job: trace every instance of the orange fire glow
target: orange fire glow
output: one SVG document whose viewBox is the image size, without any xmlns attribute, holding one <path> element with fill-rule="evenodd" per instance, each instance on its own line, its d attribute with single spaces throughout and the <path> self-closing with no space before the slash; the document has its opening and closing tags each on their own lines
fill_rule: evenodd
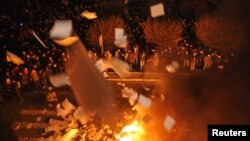
<svg viewBox="0 0 250 141">
<path fill-rule="evenodd" d="M 144 129 L 142 125 L 139 121 L 135 120 L 137 121 L 133 121 L 131 124 L 124 126 L 120 133 L 116 135 L 116 139 L 118 139 L 120 141 L 139 141 L 141 140 L 143 135 L 144 135 Z"/>
</svg>

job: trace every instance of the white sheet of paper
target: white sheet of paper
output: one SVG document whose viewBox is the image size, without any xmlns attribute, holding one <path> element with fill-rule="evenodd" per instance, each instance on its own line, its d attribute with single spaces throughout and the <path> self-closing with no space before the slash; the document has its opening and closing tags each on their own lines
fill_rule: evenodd
<svg viewBox="0 0 250 141">
<path fill-rule="evenodd" d="M 98 72 L 102 72 L 108 69 L 109 68 L 111 68 L 111 64 L 108 62 L 104 60 L 101 59 L 99 60 L 95 63 L 95 67 L 100 71 Z"/>
<path fill-rule="evenodd" d="M 137 95 L 137 93 L 134 89 L 130 88 L 126 88 L 122 89 L 122 96 L 126 98 L 128 98 L 134 95 Z"/>
<path fill-rule="evenodd" d="M 115 45 L 120 48 L 127 48 L 128 44 L 127 40 L 127 36 L 123 36 L 122 39 L 115 39 L 114 44 Z"/>
<path fill-rule="evenodd" d="M 139 95 L 138 103 L 143 107 L 147 109 L 149 109 L 152 103 L 151 99 L 143 95 Z"/>
<path fill-rule="evenodd" d="M 70 84 L 68 77 L 67 78 L 66 74 L 62 73 L 62 74 L 53 75 L 49 77 L 49 79 L 51 83 L 54 87 L 59 87 L 67 85 L 71 85 Z"/>
<path fill-rule="evenodd" d="M 87 114 L 82 107 L 78 107 L 75 111 L 73 115 L 75 119 L 79 120 L 80 121 L 82 125 L 87 123 L 90 118 L 90 115 Z"/>
<path fill-rule="evenodd" d="M 70 20 L 56 20 L 51 30 L 50 31 L 50 38 L 55 39 L 64 39 L 71 36 L 73 29 L 72 21 Z"/>
<path fill-rule="evenodd" d="M 53 41 L 58 44 L 65 47 L 72 45 L 74 43 L 80 39 L 76 36 L 71 36 L 73 37 L 64 38 L 66 39 L 56 40 L 57 39 L 53 40 Z"/>
<path fill-rule="evenodd" d="M 153 18 L 165 15 L 164 9 L 164 5 L 161 3 L 154 5 L 150 7 L 150 9 L 151 15 Z"/>
<path fill-rule="evenodd" d="M 64 118 L 70 113 L 66 110 L 61 108 L 61 104 L 57 104 L 56 108 L 57 114 L 57 115 L 62 117 Z"/>
<path fill-rule="evenodd" d="M 177 71 L 180 67 L 178 63 L 179 62 L 173 61 L 172 60 L 171 64 L 166 65 L 166 68 L 169 73 L 173 73 Z"/>
<path fill-rule="evenodd" d="M 168 131 L 170 131 L 172 129 L 176 122 L 175 121 L 171 116 L 167 115 L 165 119 L 163 124 L 164 126 L 167 130 Z"/>
<path fill-rule="evenodd" d="M 62 102 L 63 109 L 64 108 L 66 110 L 70 112 L 75 109 L 75 107 L 72 103 L 71 104 L 67 98 Z"/>
<path fill-rule="evenodd" d="M 111 58 L 110 63 L 113 70 L 122 78 L 126 78 L 130 76 L 131 74 L 130 72 L 131 68 L 129 64 L 119 59 L 115 58 Z"/>
<path fill-rule="evenodd" d="M 81 16 L 90 20 L 97 18 L 97 16 L 95 12 L 90 12 L 86 10 L 82 12 L 81 15 Z"/>
<path fill-rule="evenodd" d="M 124 38 L 124 29 L 122 28 L 115 28 L 115 40 L 123 40 Z"/>
<path fill-rule="evenodd" d="M 8 62 L 12 62 L 17 65 L 25 64 L 24 63 L 24 62 L 21 58 L 14 54 L 8 51 L 6 53 L 6 58 Z"/>
<path fill-rule="evenodd" d="M 135 103 L 138 99 L 138 94 L 136 93 L 134 94 L 130 97 L 129 96 L 129 101 L 130 105 L 134 105 Z"/>
</svg>

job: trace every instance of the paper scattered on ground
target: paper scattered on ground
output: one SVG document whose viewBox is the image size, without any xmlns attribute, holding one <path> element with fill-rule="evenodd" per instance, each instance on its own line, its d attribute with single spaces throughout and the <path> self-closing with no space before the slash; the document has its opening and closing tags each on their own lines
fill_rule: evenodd
<svg viewBox="0 0 250 141">
<path fill-rule="evenodd" d="M 151 17 L 155 18 L 161 16 L 165 15 L 164 9 L 164 5 L 161 3 L 154 5 L 150 7 Z"/>
<path fill-rule="evenodd" d="M 75 109 L 75 107 L 72 103 L 71 104 L 67 98 L 62 102 L 63 109 L 64 108 L 66 110 L 70 112 Z"/>
<path fill-rule="evenodd" d="M 70 112 L 66 110 L 61 107 L 61 104 L 59 104 L 56 106 L 57 114 L 57 115 L 63 117 L 63 118 L 67 116 L 69 113 Z"/>
<path fill-rule="evenodd" d="M 70 20 L 56 20 L 51 30 L 50 31 L 50 38 L 55 39 L 64 39 L 70 37 L 72 33 L 73 29 L 72 21 Z"/>
<path fill-rule="evenodd" d="M 167 131 L 170 131 L 172 129 L 176 122 L 175 121 L 171 116 L 167 115 L 165 119 L 163 124 Z"/>
<path fill-rule="evenodd" d="M 123 88 L 122 91 L 122 95 L 124 98 L 128 98 L 129 99 L 129 103 L 132 105 L 136 104 L 135 103 L 138 99 L 138 94 L 134 89 L 130 88 Z"/>
<path fill-rule="evenodd" d="M 90 119 L 91 121 L 91 118 L 92 114 L 90 113 L 88 113 L 85 111 L 84 110 L 82 107 L 78 107 L 75 111 L 73 115 L 75 119 L 80 121 L 81 123 L 82 124 L 86 124 Z"/>
<path fill-rule="evenodd" d="M 60 140 L 61 141 L 70 141 L 76 137 L 79 131 L 78 129 L 72 129 L 69 131 L 65 134 L 64 134 Z"/>
<path fill-rule="evenodd" d="M 85 11 L 81 13 L 81 16 L 85 18 L 90 20 L 93 19 L 97 18 L 97 16 L 95 12 L 91 12 L 87 10 L 85 10 Z"/>
</svg>

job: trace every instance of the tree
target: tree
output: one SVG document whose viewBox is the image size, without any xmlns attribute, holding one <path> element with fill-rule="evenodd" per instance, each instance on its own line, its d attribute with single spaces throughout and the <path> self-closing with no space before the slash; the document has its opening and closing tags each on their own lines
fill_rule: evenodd
<svg viewBox="0 0 250 141">
<path fill-rule="evenodd" d="M 245 26 L 244 26 L 237 22 L 229 19 L 230 18 L 224 18 L 219 16 L 211 15 L 207 15 L 198 20 L 195 24 L 195 27 L 197 38 L 205 45 L 212 48 L 224 51 L 236 51 L 238 48 L 243 47 L 247 44 L 247 34 Z"/>
<path fill-rule="evenodd" d="M 152 43 L 159 47 L 158 49 L 163 50 L 168 47 L 176 47 L 178 43 L 178 41 L 182 39 L 181 34 L 182 36 L 183 26 L 183 22 L 181 21 L 176 21 L 168 20 L 166 21 L 152 20 L 149 19 L 144 22 L 141 23 L 141 25 L 144 31 L 144 35 L 148 43 Z"/>
<path fill-rule="evenodd" d="M 124 21 L 120 18 L 116 16 L 112 16 L 102 19 L 97 19 L 97 21 L 88 29 L 87 34 L 87 39 L 91 45 L 98 46 L 99 46 L 99 38 L 102 34 L 104 50 L 110 49 L 113 45 L 114 47 L 115 33 L 115 28 L 125 28 L 125 26 Z"/>
</svg>

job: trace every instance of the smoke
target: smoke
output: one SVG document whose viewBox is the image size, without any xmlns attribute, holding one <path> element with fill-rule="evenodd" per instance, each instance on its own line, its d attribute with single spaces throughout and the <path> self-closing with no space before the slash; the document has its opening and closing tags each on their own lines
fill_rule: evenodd
<svg viewBox="0 0 250 141">
<path fill-rule="evenodd" d="M 161 140 L 167 140 L 167 139 L 184 141 L 203 141 L 207 140 L 207 124 L 250 124 L 250 112 L 249 114 L 250 100 L 250 74 L 249 76 L 250 68 L 250 55 L 249 40 L 247 45 L 240 47 L 233 60 L 226 69 L 226 70 L 223 74 L 205 73 L 201 72 L 201 73 L 173 74 L 166 74 L 164 80 L 161 85 L 161 93 L 163 93 L 165 97 L 164 103 L 158 103 L 154 106 L 151 114 L 158 118 L 153 122 L 150 130 L 159 136 L 162 137 Z M 249 19 L 246 12 L 249 7 L 249 1 L 225 0 L 224 4 L 217 13 L 242 23 L 245 25 L 250 25 Z M 162 128 L 162 119 L 166 114 L 170 114 L 176 121 L 175 132 L 168 132 Z M 249 26 L 246 31 L 249 38 Z M 233 11 L 233 13 L 229 11 Z"/>
</svg>

